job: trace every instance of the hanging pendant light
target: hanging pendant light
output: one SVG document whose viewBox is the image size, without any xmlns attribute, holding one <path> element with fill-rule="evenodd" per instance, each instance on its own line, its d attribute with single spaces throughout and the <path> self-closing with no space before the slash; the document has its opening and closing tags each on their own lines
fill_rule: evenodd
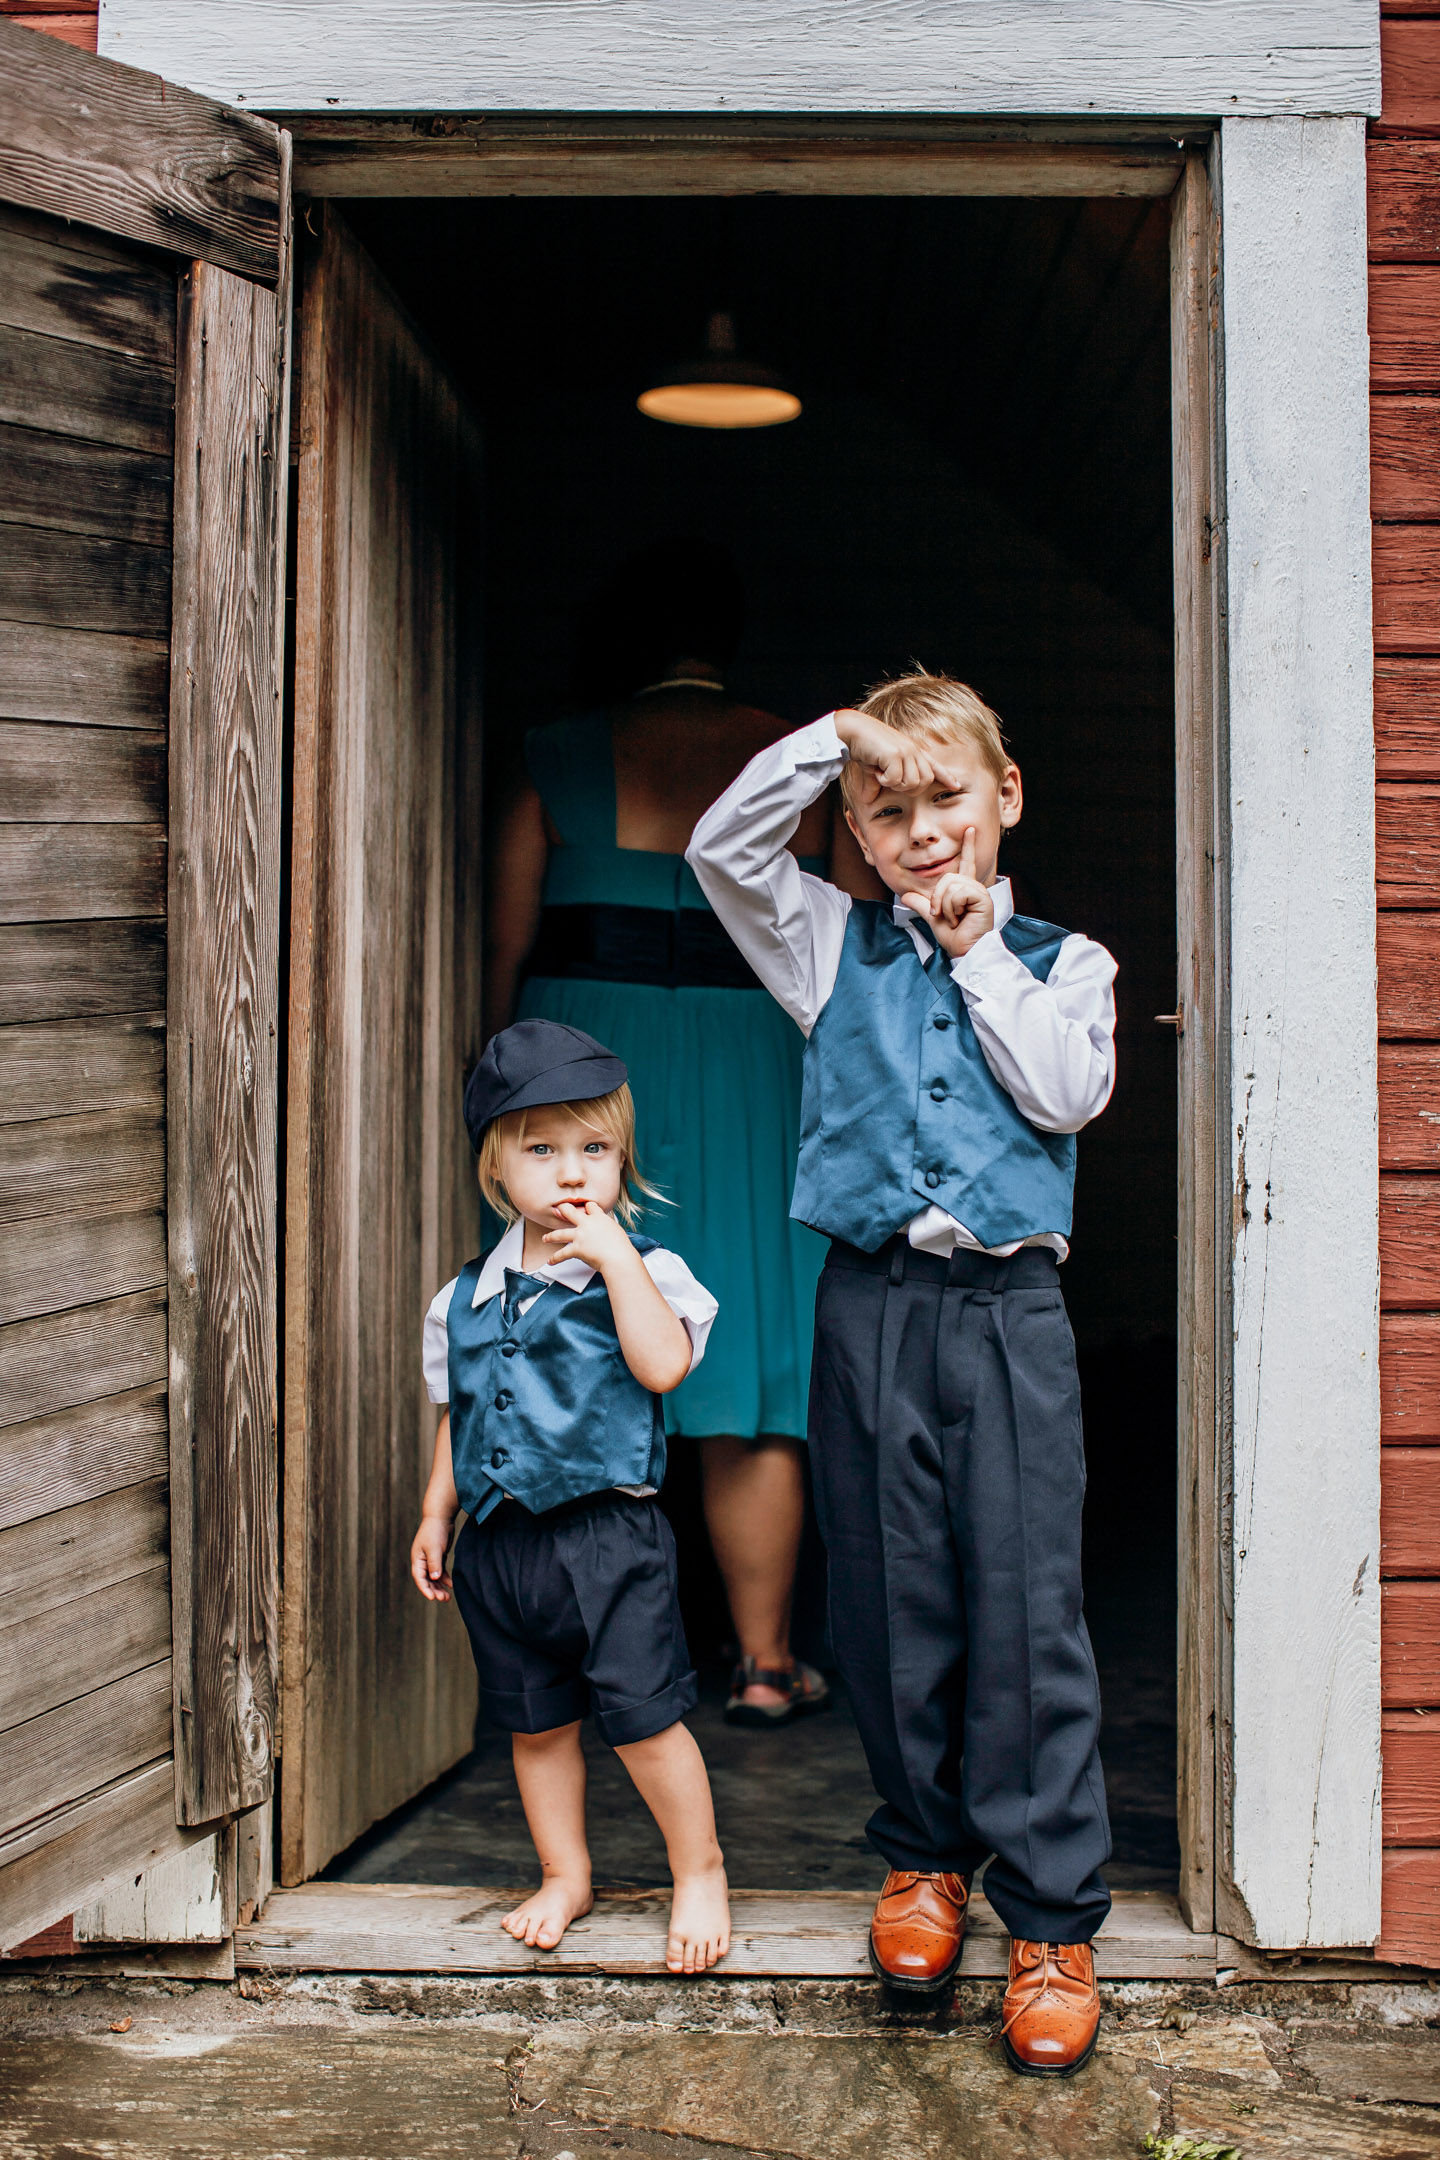
<svg viewBox="0 0 1440 2160">
<path fill-rule="evenodd" d="M 678 425 L 718 429 L 741 429 L 774 426 L 792 420 L 801 413 L 801 402 L 773 370 L 739 358 L 733 317 L 723 310 L 709 317 L 704 357 L 672 368 L 637 398 L 638 409 L 652 419 Z"/>
</svg>

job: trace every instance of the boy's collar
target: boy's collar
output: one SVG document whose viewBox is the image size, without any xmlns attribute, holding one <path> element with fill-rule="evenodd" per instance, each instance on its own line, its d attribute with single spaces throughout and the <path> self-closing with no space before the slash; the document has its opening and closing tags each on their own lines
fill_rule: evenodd
<svg viewBox="0 0 1440 2160">
<path fill-rule="evenodd" d="M 1010 882 L 1007 876 L 999 876 L 990 888 L 994 910 L 994 929 L 999 931 L 1009 922 L 1015 911 Z M 907 927 L 909 923 L 923 920 L 897 898 L 893 901 L 893 918 L 898 927 Z"/>
<path fill-rule="evenodd" d="M 506 1268 L 528 1273 L 545 1282 L 555 1281 L 575 1291 L 584 1291 L 596 1271 L 583 1261 L 572 1259 L 540 1264 L 528 1270 L 523 1269 L 524 1220 L 511 1225 L 483 1262 L 472 1299 L 472 1308 L 477 1308 L 503 1290 Z"/>
</svg>

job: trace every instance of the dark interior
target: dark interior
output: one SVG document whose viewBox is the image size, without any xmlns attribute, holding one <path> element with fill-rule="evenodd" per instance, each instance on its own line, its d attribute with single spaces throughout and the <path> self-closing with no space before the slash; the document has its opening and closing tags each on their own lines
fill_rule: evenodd
<svg viewBox="0 0 1440 2160">
<path fill-rule="evenodd" d="M 584 705 L 594 656 L 579 633 L 589 599 L 628 553 L 670 532 L 706 533 L 733 552 L 748 591 L 747 633 L 728 680 L 737 693 L 799 725 L 915 662 L 968 679 L 1001 714 L 1027 786 L 1024 822 L 1006 848 L 1019 908 L 1097 937 L 1118 956 L 1119 1077 L 1111 1107 L 1081 1139 L 1073 1255 L 1062 1276 L 1079 1347 L 1088 1437 L 1087 1604 L 1105 1695 L 1104 1751 L 1115 1840 L 1114 1884 L 1163 1886 L 1174 1879 L 1175 1047 L 1154 1018 L 1176 1002 L 1167 204 L 1145 201 L 868 199 L 415 201 L 347 205 L 347 215 L 471 400 L 487 444 L 484 696 L 492 801 L 503 787 L 524 730 Z M 855 1731 L 841 1712 L 780 1734 L 731 1733 L 720 1721 L 727 1619 L 700 1525 L 696 1468 L 679 1443 L 665 1499 L 680 1529 L 692 1648 L 708 1679 L 698 1730 L 711 1764 L 732 1882 L 753 1887 L 869 1887 L 881 1872 L 861 1833 L 871 1802 Z M 483 1732 L 473 1757 L 331 1866 L 344 1880 L 518 1882 L 534 1873 L 502 1737 Z M 739 434 L 658 425 L 634 409 L 652 371 L 699 349 L 708 313 L 732 310 L 743 352 L 782 371 L 805 405 L 794 424 Z M 613 1883 L 663 1880 L 660 1841 L 615 1759 L 594 1741 L 596 1877 Z M 797 1647 L 825 1656 L 821 1555 L 806 1553 Z"/>
</svg>

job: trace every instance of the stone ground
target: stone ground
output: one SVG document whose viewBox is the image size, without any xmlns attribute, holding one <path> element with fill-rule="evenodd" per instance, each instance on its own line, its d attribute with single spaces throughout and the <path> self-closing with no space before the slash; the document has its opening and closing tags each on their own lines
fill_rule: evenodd
<svg viewBox="0 0 1440 2160">
<path fill-rule="evenodd" d="M 1280 2160 L 1440 2160 L 1440 1986 L 1255 1985 L 1217 1991 L 1135 1983 L 1113 1986 L 1098 2057 L 1071 2082 L 1022 2080 L 1008 2073 L 991 2038 L 998 1989 L 973 1982 L 940 2011 L 890 2015 L 870 1984 L 574 1979 L 506 1981 L 318 1976 L 239 1983 L 102 1982 L 16 1976 L 0 1981 L 0 2160 L 443 2160 L 744 2160 L 1116 2160 L 1155 2149 L 1186 2160 L 1190 2149 Z"/>
</svg>

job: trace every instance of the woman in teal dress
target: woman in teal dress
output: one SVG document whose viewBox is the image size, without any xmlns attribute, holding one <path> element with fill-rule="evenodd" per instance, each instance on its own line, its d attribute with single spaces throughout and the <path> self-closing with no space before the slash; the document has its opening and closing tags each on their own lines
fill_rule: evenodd
<svg viewBox="0 0 1440 2160">
<path fill-rule="evenodd" d="M 759 985 L 715 918 L 682 854 L 698 816 L 785 723 L 726 695 L 721 670 L 733 646 L 738 612 L 710 550 L 680 548 L 652 558 L 625 586 L 644 633 L 629 625 L 639 688 L 616 706 L 531 731 L 524 741 L 526 775 L 509 805 L 498 837 L 489 922 L 486 1033 L 516 1017 L 543 1016 L 581 1027 L 626 1061 L 637 1106 L 639 1161 L 673 1205 L 663 1208 L 663 1234 L 720 1302 L 705 1361 L 665 1403 L 670 1432 L 699 1441 L 706 1518 L 742 1657 L 726 1714 L 742 1723 L 782 1723 L 824 1700 L 824 1682 L 790 1652 L 790 1603 L 805 1508 L 802 1459 L 814 1293 L 825 1244 L 787 1214 L 798 1140 L 802 1035 Z M 794 843 L 804 867 L 868 892 L 865 868 L 842 821 L 825 800 L 808 812 Z"/>
</svg>

